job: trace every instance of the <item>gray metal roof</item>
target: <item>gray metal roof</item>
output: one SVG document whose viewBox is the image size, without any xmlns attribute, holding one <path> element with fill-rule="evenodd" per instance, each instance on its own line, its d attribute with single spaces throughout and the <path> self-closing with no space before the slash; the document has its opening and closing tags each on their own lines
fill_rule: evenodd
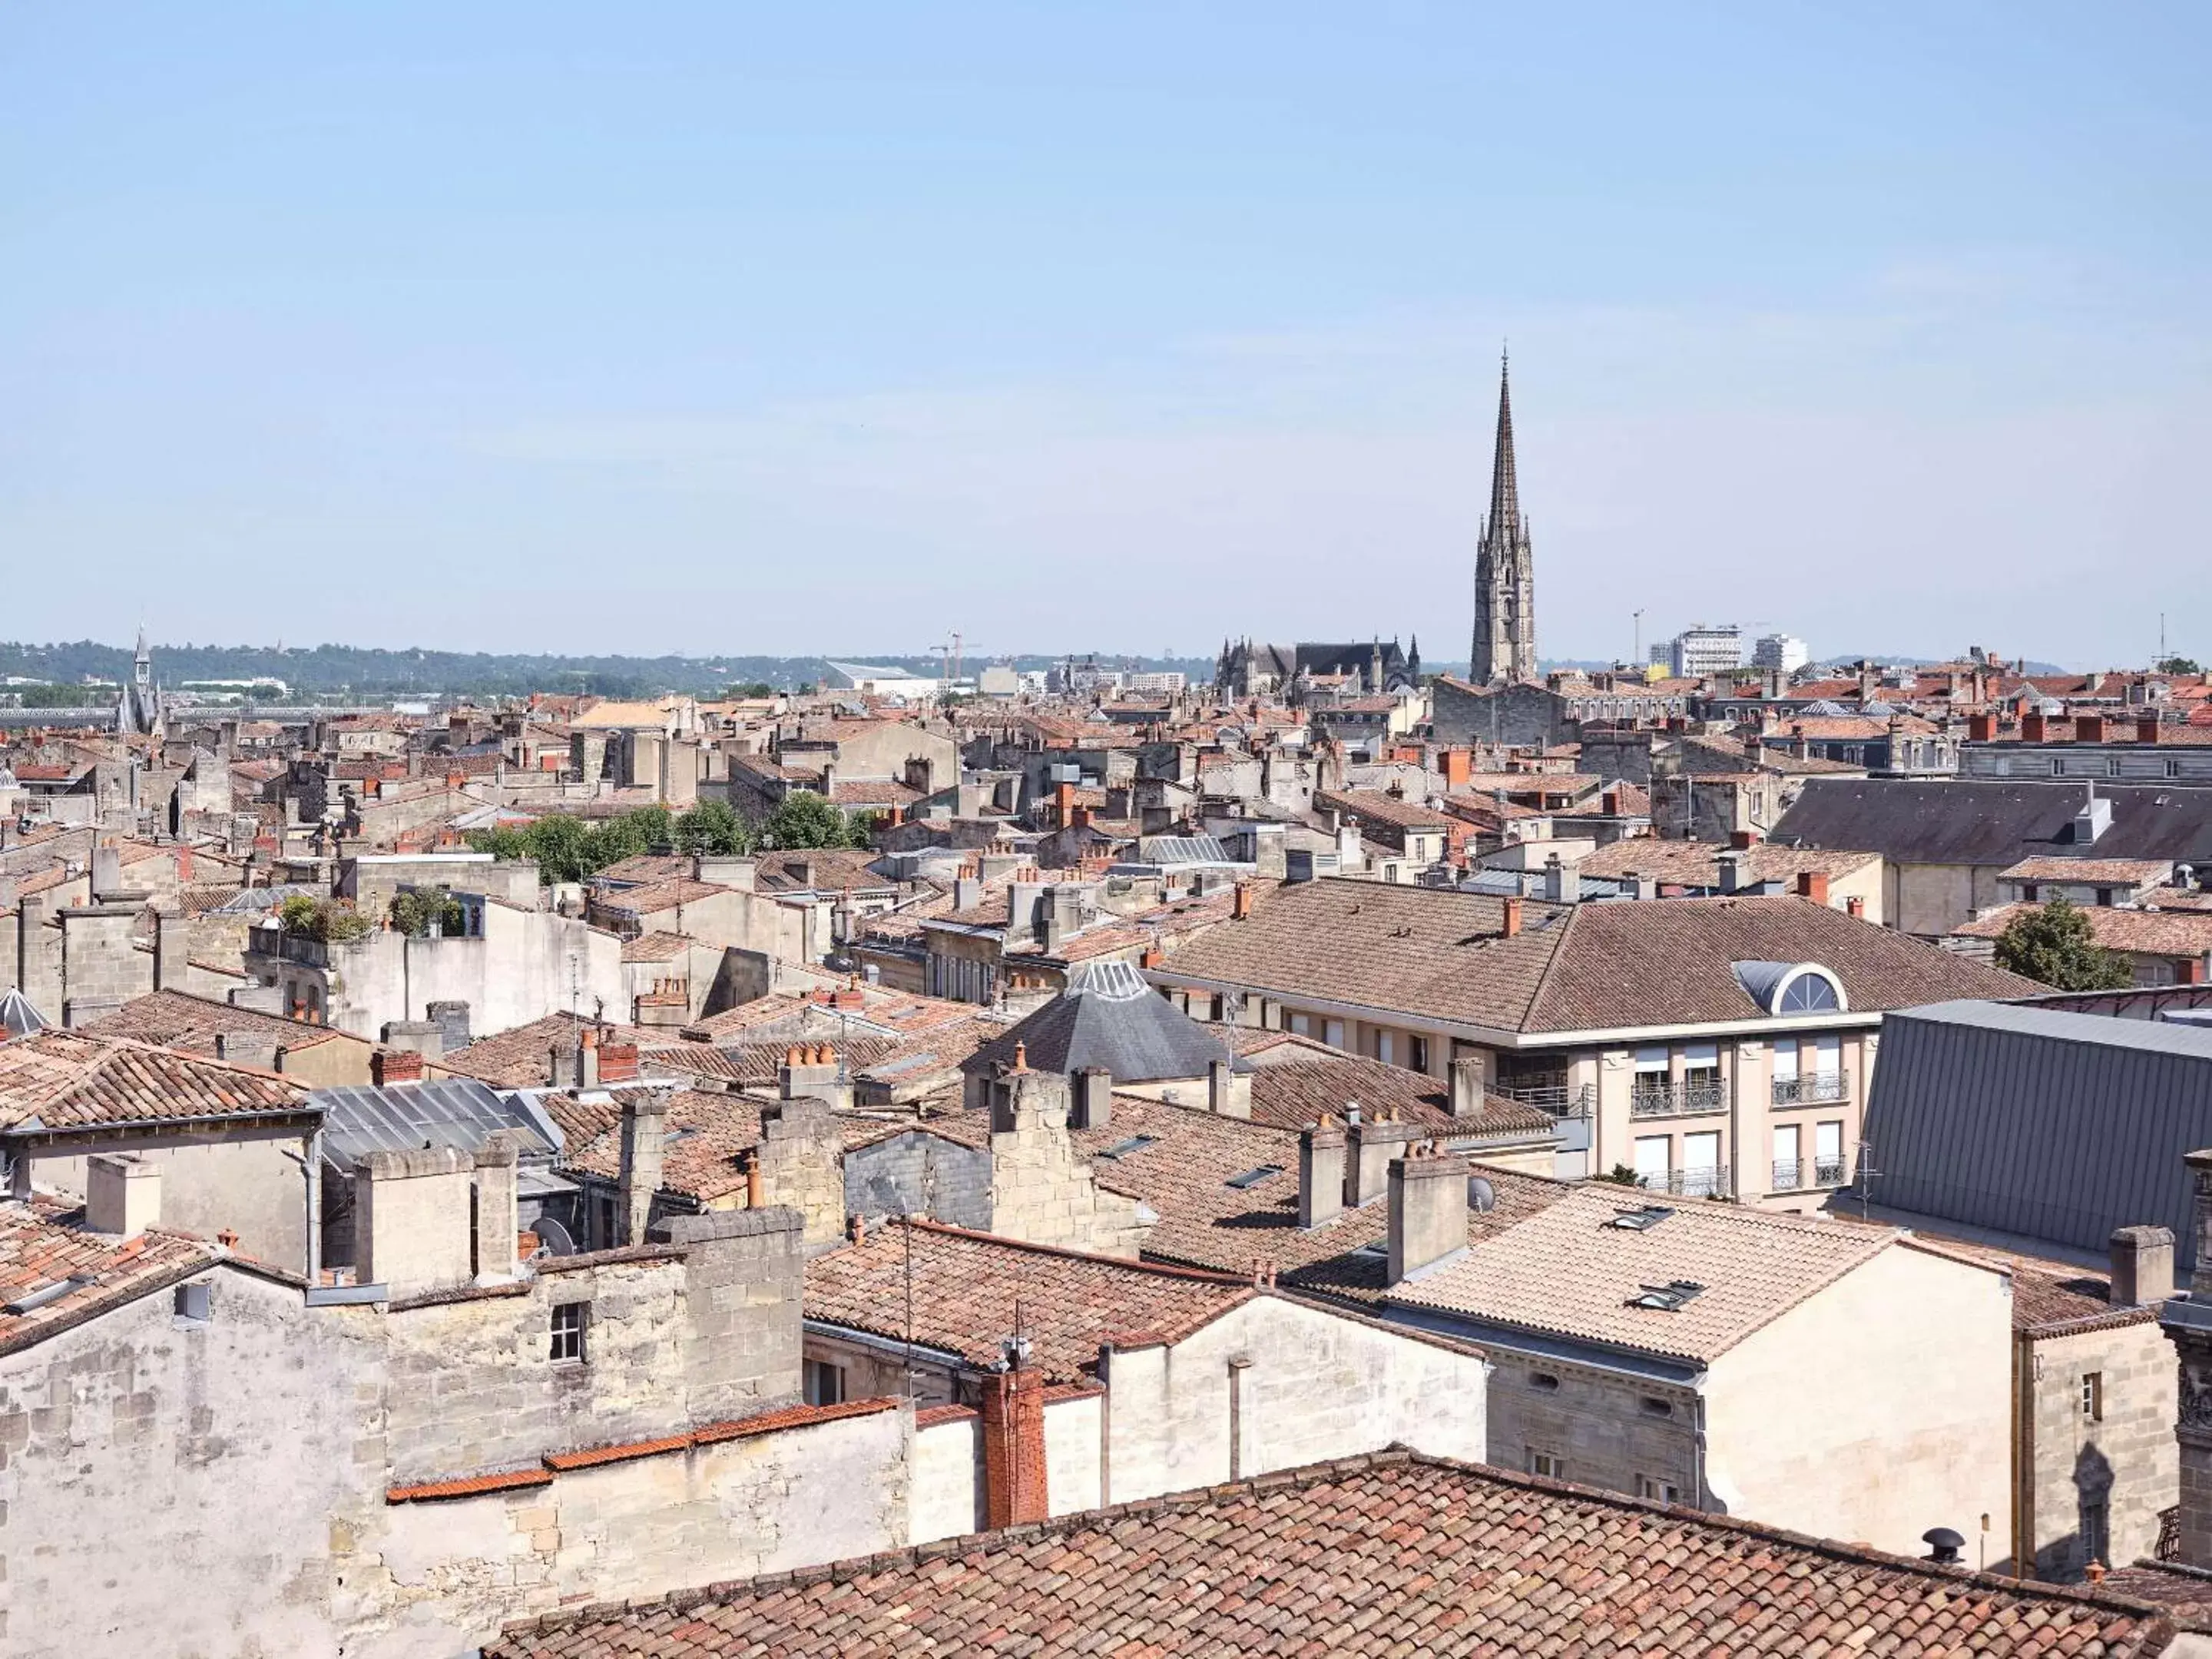
<svg viewBox="0 0 2212 1659">
<path fill-rule="evenodd" d="M 350 1085 L 313 1090 L 309 1102 L 325 1109 L 323 1141 L 325 1162 L 341 1171 L 350 1170 L 368 1152 L 415 1149 L 428 1145 L 475 1151 L 495 1132 L 505 1131 L 516 1137 L 523 1160 L 549 1160 L 561 1149 L 562 1136 L 537 1100 L 521 1092 L 501 1093 L 474 1079 L 445 1079 L 392 1086 Z"/>
<path fill-rule="evenodd" d="M 1195 864 L 1229 864 L 1236 862 L 1218 837 L 1206 835 L 1193 836 L 1156 836 L 1141 837 L 1138 849 L 1140 862 L 1168 866 Z"/>
<path fill-rule="evenodd" d="M 2087 1250 L 2103 1250 L 2116 1227 L 2148 1223 L 2172 1228 L 2183 1265 L 2193 1261 L 2192 1197 L 2184 1154 L 2212 1145 L 2212 1032 L 2170 1024 L 1963 1000 L 1893 1012 L 1886 1017 L 1864 1128 L 1873 1200 L 1881 1205 Z"/>
<path fill-rule="evenodd" d="M 2008 865 L 2033 854 L 2162 859 L 2201 865 L 2212 858 L 2212 790 L 2145 784 L 2096 784 L 2097 795 L 2112 802 L 2111 825 L 2092 843 L 2075 843 L 2071 830 L 2084 799 L 2083 782 L 1886 780 L 1813 778 L 1769 836 L 1778 845 L 1880 853 L 1893 862 Z"/>
</svg>

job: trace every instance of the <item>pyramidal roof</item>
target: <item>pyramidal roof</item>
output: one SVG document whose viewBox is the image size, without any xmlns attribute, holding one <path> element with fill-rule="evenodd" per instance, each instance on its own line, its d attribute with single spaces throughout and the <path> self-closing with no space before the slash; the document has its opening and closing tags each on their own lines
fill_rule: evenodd
<svg viewBox="0 0 2212 1659">
<path fill-rule="evenodd" d="M 1032 1069 L 1065 1073 L 1091 1067 L 1104 1068 L 1117 1084 L 1203 1078 L 1214 1060 L 1233 1059 L 1226 1044 L 1160 996 L 1132 964 L 1118 961 L 1103 961 L 1079 969 L 1061 994 L 975 1052 L 963 1067 L 971 1073 L 988 1072 L 999 1064 L 1011 1062 L 1017 1045 L 1024 1047 L 1025 1063 Z"/>
</svg>

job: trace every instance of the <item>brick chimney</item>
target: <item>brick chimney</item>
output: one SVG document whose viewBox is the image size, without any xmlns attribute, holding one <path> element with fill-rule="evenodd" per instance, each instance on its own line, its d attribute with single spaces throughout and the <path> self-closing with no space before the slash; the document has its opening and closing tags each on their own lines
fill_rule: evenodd
<svg viewBox="0 0 2212 1659">
<path fill-rule="evenodd" d="M 645 1243 L 653 1200 L 659 1187 L 664 1158 L 667 1092 L 649 1090 L 635 1091 L 623 1099 L 618 1182 L 623 1204 L 624 1245 Z"/>
<path fill-rule="evenodd" d="M 2046 716 L 2040 710 L 2030 710 L 2022 714 L 2020 723 L 2020 735 L 2021 742 L 2038 744 L 2045 743 L 2048 738 Z"/>
<path fill-rule="evenodd" d="M 1035 1366 L 1018 1364 L 985 1378 L 981 1411 L 987 1526 L 993 1529 L 1043 1521 L 1048 1513 L 1044 1431 L 1043 1373 Z"/>
<path fill-rule="evenodd" d="M 1845 910 L 1850 916 L 1856 919 L 1864 919 L 1866 904 L 1865 899 L 1860 896 L 1854 895 L 1847 896 L 1845 902 Z"/>
<path fill-rule="evenodd" d="M 2154 712 L 2138 714 L 2136 721 L 2136 738 L 2139 744 L 2154 744 L 2160 741 L 2160 723 L 2159 715 Z"/>
<path fill-rule="evenodd" d="M 1301 1131 L 1299 1144 L 1298 1225 L 1309 1230 L 1329 1222 L 1343 1212 L 1346 1186 L 1346 1131 L 1332 1115 L 1324 1113 L 1316 1123 Z"/>
<path fill-rule="evenodd" d="M 2173 1296 L 2175 1237 L 2169 1229 L 2154 1225 L 2133 1225 L 2117 1229 L 2109 1239 L 2111 1276 L 2109 1303 L 2114 1308 L 2160 1304 Z"/>
<path fill-rule="evenodd" d="M 1736 829 L 1729 831 L 1728 845 L 1733 850 L 1747 850 L 1757 843 L 1759 838 L 1755 830 L 1749 829 Z"/>
<path fill-rule="evenodd" d="M 2075 724 L 2076 741 L 2088 743 L 2102 743 L 2106 738 L 2106 721 L 2102 714 L 2084 714 L 2076 715 Z"/>
<path fill-rule="evenodd" d="M 1468 1184 L 1470 1167 L 1465 1158 L 1440 1153 L 1430 1144 L 1408 1147 L 1404 1156 L 1390 1158 L 1388 1167 L 1387 1260 L 1389 1281 L 1392 1285 L 1465 1255 L 1468 1249 Z"/>
<path fill-rule="evenodd" d="M 424 1073 L 424 1059 L 419 1052 L 395 1049 L 380 1049 L 371 1054 L 370 1066 L 373 1084 L 380 1088 L 398 1084 L 421 1082 Z"/>
<path fill-rule="evenodd" d="M 1447 790 L 1464 788 L 1470 783 L 1472 774 L 1472 752 L 1468 749 L 1452 748 L 1442 750 L 1441 757 Z"/>
<path fill-rule="evenodd" d="M 598 1048 L 600 1081 L 604 1085 L 634 1080 L 639 1074 L 639 1048 L 635 1041 L 617 1041 L 610 1038 L 602 1040 Z"/>
<path fill-rule="evenodd" d="M 1524 901 L 1520 896 L 1506 896 L 1501 900 L 1501 937 L 1509 939 L 1517 936 L 1522 930 L 1524 913 Z"/>
<path fill-rule="evenodd" d="M 1996 716 L 1993 712 L 1976 712 L 1968 717 L 1968 738 L 1970 741 L 1987 742 L 1995 741 L 1996 731 Z"/>
<path fill-rule="evenodd" d="M 1055 824 L 1061 827 L 1071 825 L 1074 805 L 1075 785 L 1063 781 L 1055 787 Z"/>
<path fill-rule="evenodd" d="M 1831 903 L 1831 877 L 1826 871 L 1811 870 L 1801 872 L 1797 878 L 1797 896 L 1826 907 Z"/>
<path fill-rule="evenodd" d="M 1249 919 L 1251 914 L 1252 890 L 1249 883 L 1239 880 L 1233 888 L 1231 917 L 1239 921 Z"/>
</svg>

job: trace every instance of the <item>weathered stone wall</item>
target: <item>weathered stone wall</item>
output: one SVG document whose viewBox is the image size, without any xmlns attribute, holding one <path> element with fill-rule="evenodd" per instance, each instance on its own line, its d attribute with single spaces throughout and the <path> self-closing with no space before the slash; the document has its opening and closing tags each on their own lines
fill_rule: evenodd
<svg viewBox="0 0 2212 1659">
<path fill-rule="evenodd" d="M 62 1004 L 58 1015 L 65 1025 L 86 1024 L 154 989 L 154 957 L 137 948 L 133 936 L 140 906 L 135 902 L 76 907 L 61 911 L 64 977 Z M 57 1011 L 42 1009 L 52 1018 Z"/>
<path fill-rule="evenodd" d="M 303 1141 L 297 1138 L 255 1139 L 241 1133 L 232 1137 L 182 1135 L 118 1139 L 113 1150 L 131 1149 L 161 1170 L 161 1224 L 208 1239 L 228 1229 L 239 1234 L 240 1254 L 297 1273 L 305 1270 L 307 1192 L 302 1167 Z M 35 1182 L 41 1188 L 81 1197 L 86 1190 L 86 1160 L 82 1157 L 38 1158 L 33 1163 Z"/>
<path fill-rule="evenodd" d="M 1632 1376 L 1492 1347 L 1487 1461 L 1501 1468 L 1531 1473 L 1535 1453 L 1562 1460 L 1560 1479 L 1622 1492 L 1652 1491 L 1671 1486 L 1684 1504 L 1698 1502 L 1697 1449 L 1698 1396 L 1685 1384 Z"/>
<path fill-rule="evenodd" d="M 803 1218 L 805 1243 L 815 1249 L 832 1247 L 843 1237 L 846 1215 L 842 1130 L 827 1101 L 808 1097 L 783 1101 L 762 1110 L 762 1137 L 757 1152 L 764 1202 L 795 1210 Z"/>
<path fill-rule="evenodd" d="M 1255 1297 L 1173 1346 L 1115 1350 L 1109 1361 L 1105 1502 L 1118 1503 L 1231 1479 L 1231 1362 L 1238 1374 L 1237 1473 L 1241 1476 L 1376 1449 L 1400 1441 L 1435 1454 L 1480 1462 L 1488 1450 L 1486 1362 L 1474 1354 L 1273 1295 Z"/>
<path fill-rule="evenodd" d="M 329 1553 L 380 1496 L 382 1395 L 372 1364 L 377 1316 L 369 1309 L 302 1310 L 299 1291 L 228 1268 L 198 1274 L 211 1288 L 211 1318 L 204 1325 L 180 1327 L 168 1291 L 156 1292 L 0 1363 L 0 1655 L 326 1656 L 339 1650 L 330 1620 Z"/>
<path fill-rule="evenodd" d="M 2029 1346 L 2033 1471 L 2028 1527 L 2034 1543 L 2033 1576 L 2062 1583 L 2080 1579 L 2087 1557 L 2081 1527 L 2088 1505 L 2103 1504 L 2107 1541 L 2105 1565 L 2123 1565 L 2153 1555 L 2160 1533 L 2159 1511 L 2177 1502 L 2179 1453 L 2174 1432 L 2179 1376 L 2173 1347 L 2154 1320 L 2036 1341 Z M 2097 1375 L 2100 1419 L 2084 1411 L 2083 1378 Z"/>
<path fill-rule="evenodd" d="M 349 1626 L 348 1659 L 407 1659 L 465 1651 L 512 1620 L 582 1601 L 628 1599 L 903 1547 L 908 1541 L 908 1413 L 887 1410 L 561 1473 L 544 1486 L 455 1500 L 391 1505 L 333 1565 L 344 1584 L 339 1610 Z"/>
<path fill-rule="evenodd" d="M 1103 1503 L 1103 1430 L 1108 1400 L 1102 1391 L 1047 1399 L 1043 1413 L 1048 1513 L 1061 1516 L 1097 1507 Z"/>
<path fill-rule="evenodd" d="M 992 1165 L 989 1231 L 1031 1243 L 1051 1244 L 1133 1258 L 1139 1255 L 1149 1224 L 1139 1220 L 1138 1200 L 1100 1188 L 1091 1159 L 1077 1152 L 1067 1133 L 1068 1079 L 1051 1073 L 1025 1073 L 991 1085 L 1012 1092 L 1012 1105 L 994 1110 L 994 1123 L 1009 1123 L 989 1136 Z"/>
<path fill-rule="evenodd" d="M 843 1164 L 844 1206 L 848 1212 L 872 1218 L 892 1214 L 918 1214 L 963 1227 L 988 1231 L 992 1221 L 992 1158 L 988 1153 L 923 1131 L 908 1131 L 847 1153 Z"/>
</svg>

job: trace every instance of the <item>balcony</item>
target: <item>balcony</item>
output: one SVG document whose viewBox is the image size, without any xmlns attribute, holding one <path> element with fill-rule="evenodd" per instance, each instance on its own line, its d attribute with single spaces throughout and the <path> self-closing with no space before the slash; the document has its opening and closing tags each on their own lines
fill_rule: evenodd
<svg viewBox="0 0 2212 1659">
<path fill-rule="evenodd" d="M 1644 1190 L 1687 1197 L 1725 1198 L 1731 1195 L 1729 1166 L 1702 1166 L 1639 1176 L 1638 1184 Z"/>
<path fill-rule="evenodd" d="M 1680 1081 L 1638 1078 L 1631 1089 L 1631 1115 L 1632 1119 L 1668 1118 L 1722 1113 L 1727 1109 L 1726 1087 L 1717 1075 L 1686 1076 Z"/>
<path fill-rule="evenodd" d="M 1817 1158 L 1808 1163 L 1802 1160 L 1774 1160 L 1771 1168 L 1772 1178 L 1769 1191 L 1778 1193 L 1839 1187 L 1846 1183 L 1845 1161 L 1840 1158 Z"/>
<path fill-rule="evenodd" d="M 1811 1104 L 1840 1103 L 1850 1097 L 1850 1079 L 1848 1072 L 1838 1071 L 1772 1079 L 1771 1100 L 1774 1109 L 1784 1109 Z"/>
<path fill-rule="evenodd" d="M 1595 1085 L 1587 1084 L 1577 1086 L 1559 1085 L 1501 1086 L 1490 1091 L 1501 1097 L 1535 1107 L 1559 1119 L 1583 1119 L 1591 1116 L 1595 1102 Z"/>
</svg>

